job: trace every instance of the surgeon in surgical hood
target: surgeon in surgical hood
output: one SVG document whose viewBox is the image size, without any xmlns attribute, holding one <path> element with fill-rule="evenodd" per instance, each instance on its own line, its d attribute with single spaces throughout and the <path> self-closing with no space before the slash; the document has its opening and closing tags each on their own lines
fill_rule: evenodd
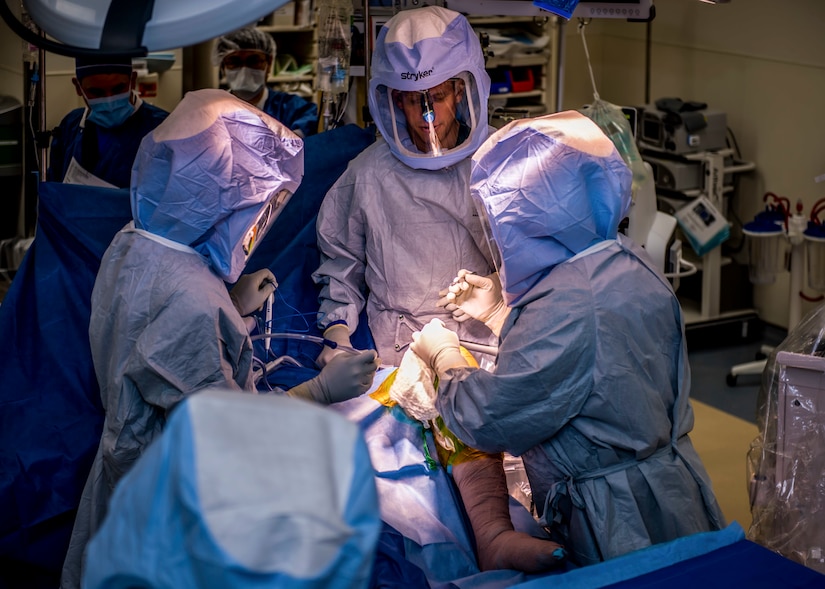
<svg viewBox="0 0 825 589">
<path fill-rule="evenodd" d="M 364 309 L 381 360 L 397 367 L 411 340 L 411 333 L 438 316 L 460 332 L 461 338 L 483 344 L 491 343 L 490 333 L 482 328 L 458 326 L 447 312 L 434 306 L 440 287 L 454 275 L 456 268 L 467 268 L 486 275 L 493 264 L 468 192 L 469 158 L 493 129 L 486 124 L 490 82 L 478 37 L 464 16 L 438 6 L 400 11 L 381 28 L 372 57 L 368 99 L 370 110 L 382 137 L 356 157 L 326 195 L 318 214 L 317 234 L 322 263 L 312 277 L 321 288 L 318 323 L 327 338 L 347 345 Z M 325 348 L 318 360 L 321 365 L 338 351 Z"/>
<path fill-rule="evenodd" d="M 211 386 L 240 391 L 254 391 L 249 318 L 275 289 L 275 278 L 268 269 L 241 276 L 247 261 L 303 179 L 303 141 L 282 124 L 246 102 L 220 90 L 210 89 L 187 93 L 172 114 L 142 142 L 133 167 L 131 193 L 133 220 L 115 236 L 103 257 L 92 294 L 89 336 L 105 417 L 101 441 L 81 499 L 61 580 L 61 588 L 80 587 L 84 547 L 103 519 L 115 485 L 164 427 L 171 410 L 186 396 Z M 287 394 L 325 404 L 345 400 L 367 391 L 378 365 L 374 350 L 336 357 L 316 377 L 291 389 Z"/>
<path fill-rule="evenodd" d="M 317 231 L 321 265 L 312 277 L 321 286 L 318 324 L 327 339 L 347 346 L 364 309 L 380 359 L 387 365 L 399 366 L 416 330 L 422 329 L 432 318 L 438 318 L 457 331 L 462 340 L 489 345 L 496 339 L 484 325 L 471 321 L 459 322 L 436 304 L 441 287 L 453 277 L 457 268 L 468 268 L 484 276 L 493 270 L 492 259 L 469 193 L 470 157 L 491 133 L 486 116 L 490 85 L 479 38 L 463 14 L 436 6 L 397 12 L 380 30 L 372 56 L 368 98 L 369 107 L 382 138 L 359 154 L 327 193 L 318 214 Z M 559 565 L 563 552 L 557 544 L 516 532 L 510 519 L 507 488 L 501 455 L 474 454 L 472 459 L 450 467 L 470 517 L 481 570 L 508 568 L 537 573 Z M 326 346 L 317 359 L 321 365 L 335 358 L 336 350 Z"/>
<path fill-rule="evenodd" d="M 469 367 L 459 352 L 457 335 L 434 320 L 417 334 L 411 348 L 439 374 L 437 408 L 449 429 L 463 442 L 488 452 L 505 451 L 522 456 L 541 522 L 563 542 L 572 561 L 583 566 L 689 534 L 720 529 L 725 524 L 706 472 L 688 436 L 694 424 L 689 397 L 690 378 L 681 308 L 672 288 L 641 248 L 616 231 L 630 205 L 631 173 L 611 141 L 588 117 L 570 111 L 512 122 L 492 135 L 473 157 L 471 191 L 485 224 L 499 272 L 483 277 L 460 270 L 456 288 L 439 302 L 448 310 L 476 318 L 500 337 L 496 366 L 491 372 Z"/>
</svg>

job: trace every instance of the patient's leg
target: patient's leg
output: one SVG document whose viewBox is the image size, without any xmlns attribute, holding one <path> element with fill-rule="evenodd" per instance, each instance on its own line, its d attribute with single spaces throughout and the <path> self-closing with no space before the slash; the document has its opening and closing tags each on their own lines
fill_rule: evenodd
<svg viewBox="0 0 825 589">
<path fill-rule="evenodd" d="M 564 552 L 560 545 L 552 541 L 539 539 L 514 530 L 510 517 L 508 489 L 501 455 L 488 455 L 481 458 L 454 465 L 452 472 L 469 518 L 476 539 L 479 569 L 483 571 L 498 569 L 513 569 L 529 573 L 536 573 L 549 570 L 562 563 Z"/>
</svg>

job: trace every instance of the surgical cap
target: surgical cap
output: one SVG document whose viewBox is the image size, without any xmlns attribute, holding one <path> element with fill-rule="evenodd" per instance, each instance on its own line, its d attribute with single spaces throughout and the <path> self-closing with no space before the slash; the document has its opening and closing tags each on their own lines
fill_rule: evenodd
<svg viewBox="0 0 825 589">
<path fill-rule="evenodd" d="M 107 57 L 81 57 L 75 59 L 76 77 L 79 80 L 92 75 L 101 74 L 120 74 L 131 75 L 132 71 L 132 60 L 128 57 L 123 57 L 109 56 Z"/>
<path fill-rule="evenodd" d="M 517 304 L 523 295 L 554 267 L 599 242 L 616 238 L 620 221 L 627 215 L 631 202 L 631 172 L 611 141 L 592 120 L 573 110 L 536 118 L 513 121 L 489 137 L 472 159 L 471 194 L 480 212 L 489 224 L 489 235 L 501 258 L 500 276 L 507 304 Z"/>
<path fill-rule="evenodd" d="M 460 13 L 437 6 L 400 11 L 383 25 L 378 35 L 371 62 L 368 99 L 369 107 L 378 128 L 393 154 L 410 167 L 434 170 L 443 168 L 469 157 L 488 136 L 487 105 L 490 93 L 490 79 L 485 67 L 483 52 L 477 35 L 466 18 Z M 396 133 L 387 114 L 388 105 L 386 100 L 382 100 L 381 87 L 404 91 L 426 90 L 458 76 L 464 72 L 471 74 L 473 83 L 466 88 L 475 104 L 477 124 L 471 129 L 470 137 L 456 148 L 439 157 L 411 158 L 392 139 Z"/>
<path fill-rule="evenodd" d="M 223 90 L 205 89 L 187 93 L 172 113 L 153 131 L 142 139 L 132 170 L 131 187 L 131 205 L 136 227 L 193 248 L 203 255 L 214 271 L 227 282 L 236 282 L 246 263 L 243 241 L 258 216 L 274 196 L 283 191 L 293 194 L 301 182 L 304 169 L 302 140 L 281 123 L 244 101 Z"/>
<path fill-rule="evenodd" d="M 261 395 L 212 388 L 187 397 L 175 408 L 162 435 L 155 440 L 118 484 L 101 528 L 88 545 L 83 587 L 90 589 L 118 587 L 152 587 L 158 589 L 232 589 L 274 587 L 336 587 L 354 589 L 367 588 L 381 523 L 374 473 L 366 444 L 357 425 L 318 405 L 279 395 Z"/>
<path fill-rule="evenodd" d="M 222 36 L 217 39 L 213 48 L 212 60 L 214 65 L 219 66 L 226 56 L 234 52 L 243 50 L 252 51 L 260 51 L 268 55 L 274 60 L 276 55 L 276 44 L 272 36 L 254 27 L 250 27 L 240 29 Z"/>
</svg>

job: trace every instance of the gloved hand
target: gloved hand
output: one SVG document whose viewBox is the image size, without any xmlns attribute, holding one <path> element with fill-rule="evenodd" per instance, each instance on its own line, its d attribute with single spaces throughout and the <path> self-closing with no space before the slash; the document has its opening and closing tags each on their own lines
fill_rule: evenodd
<svg viewBox="0 0 825 589">
<path fill-rule="evenodd" d="M 327 328 L 323 333 L 323 337 L 336 343 L 343 346 L 352 347 L 348 328 L 346 324 L 338 323 Z M 316 359 L 316 364 L 321 368 L 327 365 L 331 359 L 338 355 L 348 353 L 337 348 L 332 348 L 325 345 Z"/>
<path fill-rule="evenodd" d="M 263 269 L 253 273 L 242 275 L 229 293 L 233 304 L 239 313 L 243 317 L 261 309 L 269 296 L 277 289 L 277 283 L 275 277 L 269 269 Z"/>
<path fill-rule="evenodd" d="M 366 392 L 371 387 L 378 365 L 377 353 L 373 350 L 366 350 L 355 354 L 344 352 L 340 353 L 330 360 L 317 376 L 290 389 L 287 394 L 294 397 L 299 397 L 312 400 L 320 404 L 326 405 L 343 401 L 356 397 Z"/>
<path fill-rule="evenodd" d="M 419 331 L 413 333 L 410 347 L 421 360 L 433 368 L 440 378 L 449 368 L 468 366 L 468 362 L 461 353 L 459 347 L 459 340 L 457 334 L 444 326 L 443 322 L 435 317 Z"/>
<path fill-rule="evenodd" d="M 469 316 L 485 323 L 496 335 L 500 335 L 503 324 L 510 311 L 503 298 L 498 274 L 494 273 L 484 277 L 477 275 L 470 271 L 461 269 L 452 284 L 447 290 L 442 298 L 437 302 L 437 306 L 443 306 L 447 310 L 452 312 L 454 318 L 458 321 L 464 321 Z"/>
</svg>

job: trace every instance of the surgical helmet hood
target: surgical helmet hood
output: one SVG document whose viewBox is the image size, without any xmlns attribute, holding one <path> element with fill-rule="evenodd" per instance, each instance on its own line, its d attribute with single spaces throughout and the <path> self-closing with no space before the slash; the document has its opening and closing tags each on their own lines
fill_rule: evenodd
<svg viewBox="0 0 825 589">
<path fill-rule="evenodd" d="M 490 84 L 479 39 L 465 17 L 457 12 L 436 6 L 401 11 L 383 25 L 378 35 L 371 62 L 371 76 L 368 98 L 370 110 L 379 130 L 388 143 L 393 154 L 410 167 L 433 170 L 443 168 L 469 157 L 481 144 L 488 135 L 487 112 Z M 442 115 L 434 121 L 435 128 L 458 120 L 460 124 L 459 143 L 446 142 L 439 146 L 435 141 L 423 150 L 415 144 L 416 138 L 410 136 L 407 123 L 420 125 L 427 114 L 417 114 L 408 122 L 399 105 L 399 94 L 421 94 L 422 111 L 427 100 L 439 101 L 439 96 L 430 96 L 429 90 L 448 87 L 453 87 L 456 95 L 454 117 Z"/>
<path fill-rule="evenodd" d="M 536 118 L 513 121 L 489 137 L 472 159 L 471 193 L 500 264 L 499 271 L 505 298 L 509 305 L 515 304 L 544 276 L 554 267 L 599 242 L 616 238 L 620 221 L 627 215 L 631 202 L 631 172 L 611 141 L 592 120 L 573 110 Z"/>
<path fill-rule="evenodd" d="M 206 89 L 188 93 L 164 122 L 142 140 L 132 169 L 131 188 L 131 205 L 136 227 L 191 247 L 203 255 L 217 275 L 231 283 L 238 279 L 254 246 L 258 243 L 301 182 L 304 169 L 302 140 L 275 119 L 223 90 Z"/>
</svg>

